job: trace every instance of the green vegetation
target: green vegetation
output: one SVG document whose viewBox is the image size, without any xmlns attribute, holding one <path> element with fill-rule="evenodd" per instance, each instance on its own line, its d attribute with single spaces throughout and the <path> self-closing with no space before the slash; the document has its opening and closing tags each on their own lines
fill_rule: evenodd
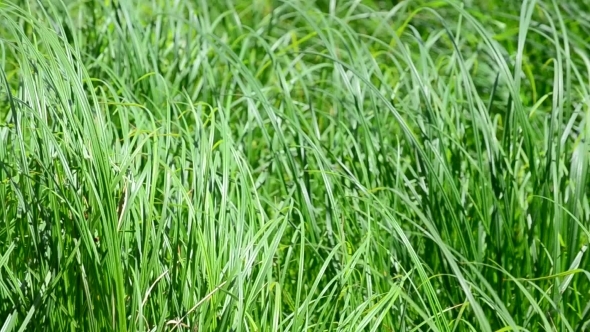
<svg viewBox="0 0 590 332">
<path fill-rule="evenodd" d="M 590 328 L 589 206 L 590 100 L 590 7 L 574 0 L 414 1 L 147 0 L 0 1 L 0 331 L 584 331 Z"/>
</svg>

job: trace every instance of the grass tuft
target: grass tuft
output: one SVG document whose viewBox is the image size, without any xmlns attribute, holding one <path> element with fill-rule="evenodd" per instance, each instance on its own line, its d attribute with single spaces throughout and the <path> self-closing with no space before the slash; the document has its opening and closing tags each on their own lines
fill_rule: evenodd
<svg viewBox="0 0 590 332">
<path fill-rule="evenodd" d="M 479 1 L 234 1 L 11 1 L 0 4 L 0 289 L 0 331 L 449 331 L 586 331 L 590 317 L 589 227 L 590 77 L 589 6 L 573 0 Z"/>
</svg>

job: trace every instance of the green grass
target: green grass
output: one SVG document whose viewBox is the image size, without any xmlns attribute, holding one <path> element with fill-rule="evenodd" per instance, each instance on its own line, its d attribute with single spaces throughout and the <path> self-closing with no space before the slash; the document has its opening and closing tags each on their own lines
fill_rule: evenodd
<svg viewBox="0 0 590 332">
<path fill-rule="evenodd" d="M 590 7 L 574 0 L 422 1 L 277 0 L 229 1 L 107 0 L 103 1 L 11 0 L 0 5 L 0 331 L 576 331 L 590 329 L 589 201 L 590 105 Z"/>
</svg>

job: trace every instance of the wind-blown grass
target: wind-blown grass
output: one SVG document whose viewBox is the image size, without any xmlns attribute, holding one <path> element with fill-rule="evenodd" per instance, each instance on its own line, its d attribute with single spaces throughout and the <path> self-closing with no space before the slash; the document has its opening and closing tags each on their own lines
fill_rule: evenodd
<svg viewBox="0 0 590 332">
<path fill-rule="evenodd" d="M 588 8 L 575 1 L 444 1 L 286 1 L 78 1 L 14 1 L 0 5 L 0 259 L 0 331 L 502 331 L 584 331 L 590 318 L 589 228 L 590 76 Z"/>
</svg>

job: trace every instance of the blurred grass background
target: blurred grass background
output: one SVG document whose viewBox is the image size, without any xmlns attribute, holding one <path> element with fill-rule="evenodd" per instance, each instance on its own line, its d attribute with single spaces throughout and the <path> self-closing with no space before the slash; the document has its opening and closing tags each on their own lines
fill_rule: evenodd
<svg viewBox="0 0 590 332">
<path fill-rule="evenodd" d="M 589 4 L 575 0 L 475 1 L 362 1 L 340 0 L 306 1 L 107 0 L 103 1 L 11 0 L 0 4 L 0 331 L 586 331 L 590 320 L 588 171 L 590 97 Z"/>
</svg>

